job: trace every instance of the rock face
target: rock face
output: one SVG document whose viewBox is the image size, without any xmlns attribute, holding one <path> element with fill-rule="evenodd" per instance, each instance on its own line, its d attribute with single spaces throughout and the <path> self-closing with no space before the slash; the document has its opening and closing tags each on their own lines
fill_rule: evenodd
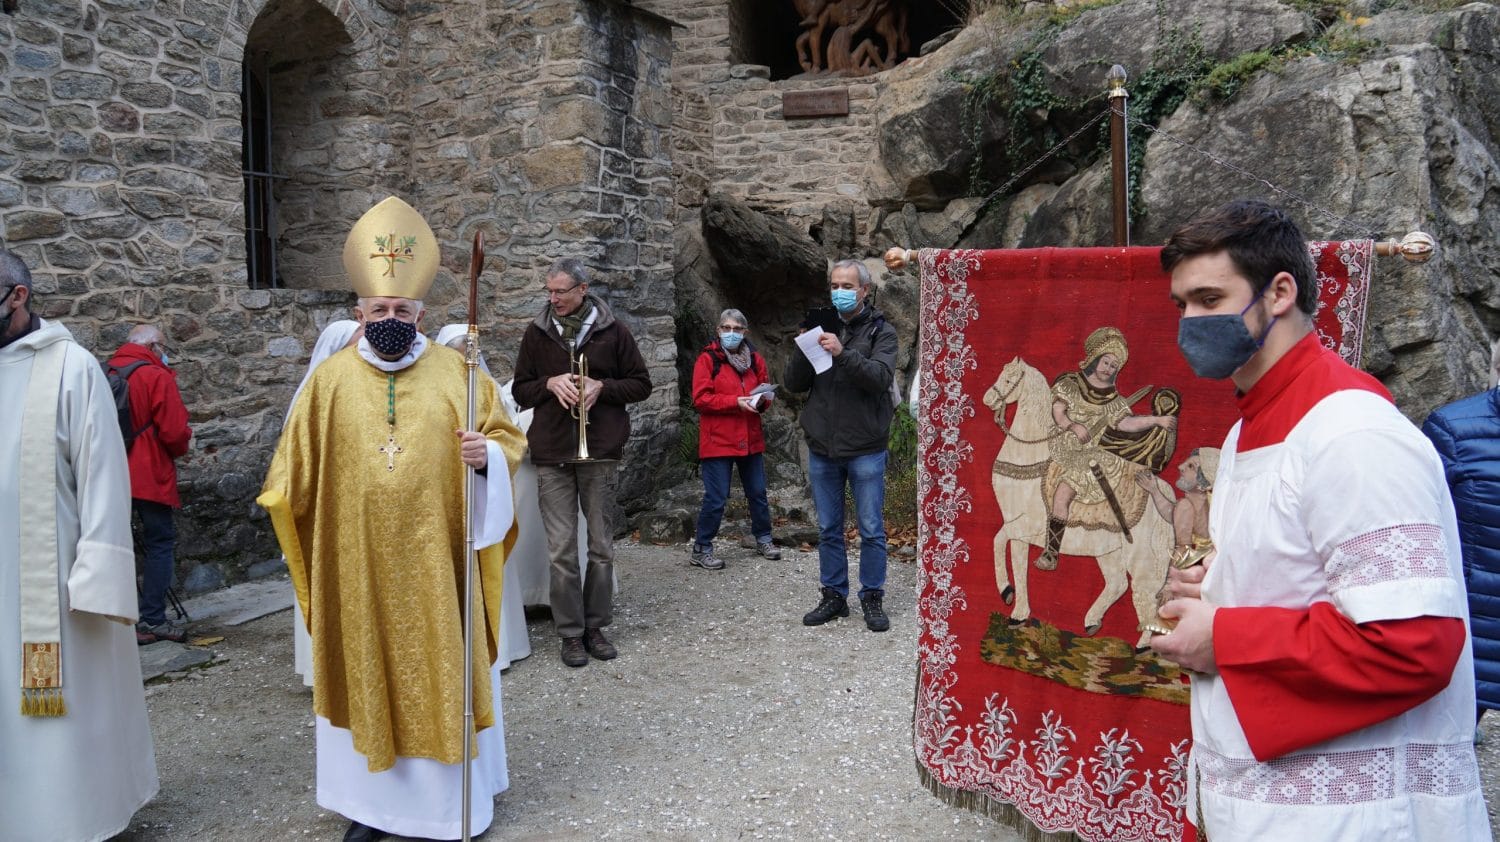
<svg viewBox="0 0 1500 842">
<path fill-rule="evenodd" d="M 1121 64 L 1134 74 L 1180 62 L 1220 62 L 1246 52 L 1307 40 L 1316 27 L 1314 18 L 1275 0 L 1129 0 L 1084 12 L 1069 21 L 1008 24 L 995 14 L 979 20 L 930 56 L 904 64 L 887 74 L 878 98 L 881 160 L 891 182 L 871 190 L 870 201 L 884 205 L 915 204 L 919 209 L 934 210 L 968 194 L 978 177 L 993 186 L 1008 180 L 1024 163 L 1004 154 L 1019 133 L 1046 139 L 1036 154 L 1082 127 L 1104 107 L 1105 76 L 1112 64 Z M 1059 181 L 1073 172 L 1075 162 L 1064 156 L 1045 165 L 1016 186 Z M 1022 100 L 1024 122 L 1014 126 L 1000 106 L 1011 96 Z M 1086 136 L 1071 148 L 1073 152 L 1092 144 L 1093 136 Z M 1012 74 L 998 76 L 995 68 L 1012 68 Z"/>
<path fill-rule="evenodd" d="M 1029 126 L 1008 126 L 1001 112 L 976 113 L 963 98 L 977 68 L 1007 66 L 1014 72 L 996 81 L 999 102 L 1023 84 L 1042 102 L 1079 102 L 1099 93 L 1098 81 L 1110 63 L 1123 63 L 1136 76 L 1201 78 L 1210 67 L 1258 50 L 1283 54 L 1271 70 L 1243 73 L 1233 97 L 1189 96 L 1154 118 L 1162 134 L 1138 128 L 1131 141 L 1145 149 L 1131 242 L 1158 243 L 1190 216 L 1236 197 L 1261 197 L 1290 209 L 1311 238 L 1400 237 L 1410 230 L 1426 230 L 1439 240 L 1439 256 L 1423 266 L 1379 258 L 1369 305 L 1364 365 L 1384 381 L 1407 416 L 1419 421 L 1434 407 L 1482 388 L 1490 341 L 1500 329 L 1500 244 L 1500 108 L 1494 85 L 1500 77 L 1500 8 L 1478 2 L 1447 12 L 1390 11 L 1363 21 L 1313 18 L 1297 8 L 1270 0 L 1219 0 L 1203 3 L 1129 0 L 1085 12 L 1062 23 L 980 21 L 930 56 L 887 73 L 876 103 L 883 116 L 880 166 L 889 179 L 871 181 L 869 201 L 892 208 L 875 230 L 906 245 L 993 247 L 1096 245 L 1111 241 L 1110 164 L 1097 143 L 1075 144 L 981 208 L 967 192 L 966 173 L 985 172 L 993 184 L 1014 170 L 994 152 L 1013 132 L 1030 131 L 1063 137 L 1104 106 L 1096 99 L 1087 108 L 1059 105 L 1027 111 Z M 1309 42 L 1332 25 L 1346 42 L 1341 55 L 1330 40 L 1299 58 L 1287 48 Z M 1218 164 L 1221 160 L 1256 176 L 1250 179 Z"/>
<path fill-rule="evenodd" d="M 1161 126 L 1192 148 L 1158 137 L 1148 143 L 1142 193 L 1144 215 L 1136 234 L 1139 242 L 1159 242 L 1195 210 L 1232 195 L 1259 196 L 1291 209 L 1311 238 L 1365 236 L 1399 237 L 1411 230 L 1425 230 L 1440 242 L 1436 258 L 1418 267 L 1397 259 L 1379 259 L 1369 306 L 1364 365 L 1389 387 L 1403 411 L 1418 422 L 1435 407 L 1482 388 L 1489 338 L 1500 324 L 1500 294 L 1494 281 L 1500 268 L 1500 134 L 1500 110 L 1493 91 L 1476 90 L 1472 79 L 1497 79 L 1495 43 L 1500 31 L 1500 8 L 1473 3 L 1446 16 L 1448 24 L 1434 31 L 1438 43 L 1393 44 L 1354 64 L 1308 58 L 1294 61 L 1277 74 L 1259 76 L 1230 103 L 1209 110 L 1188 103 Z M 1237 163 L 1307 200 L 1304 204 L 1208 165 L 1196 150 Z"/>
</svg>

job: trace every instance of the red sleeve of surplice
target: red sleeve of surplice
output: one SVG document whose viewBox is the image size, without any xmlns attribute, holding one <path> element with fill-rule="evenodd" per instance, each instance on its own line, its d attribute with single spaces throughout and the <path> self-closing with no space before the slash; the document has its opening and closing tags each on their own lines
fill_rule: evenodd
<svg viewBox="0 0 1500 842">
<path fill-rule="evenodd" d="M 1422 704 L 1448 685 L 1466 641 L 1465 623 L 1460 618 L 1427 616 L 1356 624 L 1325 601 L 1304 610 L 1267 607 L 1220 608 L 1215 614 L 1213 633 L 1216 666 L 1255 758 L 1263 762 L 1391 718 Z"/>
</svg>

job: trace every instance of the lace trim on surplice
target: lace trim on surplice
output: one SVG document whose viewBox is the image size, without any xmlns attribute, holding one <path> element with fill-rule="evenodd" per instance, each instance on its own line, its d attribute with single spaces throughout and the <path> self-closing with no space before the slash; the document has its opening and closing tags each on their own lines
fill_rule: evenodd
<svg viewBox="0 0 1500 842">
<path fill-rule="evenodd" d="M 1403 524 L 1369 532 L 1344 541 L 1337 546 L 1327 566 L 1328 587 L 1332 594 L 1344 589 L 1411 579 L 1445 579 L 1451 576 L 1448 559 L 1448 550 L 1441 527 L 1430 524 Z"/>
<path fill-rule="evenodd" d="M 1343 805 L 1365 803 L 1406 795 L 1459 796 L 1479 789 L 1477 761 L 1472 742 L 1449 744 L 1414 744 L 1339 752 L 1297 754 L 1262 763 L 1249 759 L 1231 758 L 1197 746 L 1192 753 L 1202 772 L 1202 787 L 1215 794 L 1258 803 L 1285 805 Z"/>
</svg>

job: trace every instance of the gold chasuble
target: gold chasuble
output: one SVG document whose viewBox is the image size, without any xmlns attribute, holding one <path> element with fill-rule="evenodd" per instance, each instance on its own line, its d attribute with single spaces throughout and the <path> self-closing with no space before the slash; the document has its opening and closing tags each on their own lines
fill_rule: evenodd
<svg viewBox="0 0 1500 842">
<path fill-rule="evenodd" d="M 336 353 L 316 369 L 297 401 L 275 452 L 260 501 L 270 512 L 312 638 L 315 673 L 314 710 L 335 726 L 352 731 L 354 748 L 366 757 L 371 773 L 391 768 L 397 757 L 426 757 L 449 765 L 462 762 L 463 636 L 461 606 L 464 573 L 463 466 L 456 431 L 463 427 L 466 408 L 466 373 L 463 355 L 443 346 L 430 346 L 408 367 L 388 375 L 364 360 L 354 347 Z M 485 623 L 484 635 L 473 636 L 473 706 L 476 730 L 494 726 L 490 669 L 497 652 L 504 554 L 515 539 L 514 526 L 504 543 L 480 552 L 473 613 Z M 486 472 L 515 471 L 524 451 L 525 437 L 506 415 L 492 379 L 478 377 L 476 425 L 503 450 L 507 464 L 490 463 Z"/>
</svg>

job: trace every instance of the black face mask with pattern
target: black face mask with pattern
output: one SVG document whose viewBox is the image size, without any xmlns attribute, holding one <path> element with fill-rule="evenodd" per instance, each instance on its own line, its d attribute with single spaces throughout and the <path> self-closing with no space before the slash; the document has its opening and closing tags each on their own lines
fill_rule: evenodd
<svg viewBox="0 0 1500 842">
<path fill-rule="evenodd" d="M 376 352 L 384 358 L 398 359 L 406 354 L 413 344 L 416 334 L 416 325 L 391 316 L 391 318 L 366 323 L 364 327 L 364 336 Z"/>
</svg>

